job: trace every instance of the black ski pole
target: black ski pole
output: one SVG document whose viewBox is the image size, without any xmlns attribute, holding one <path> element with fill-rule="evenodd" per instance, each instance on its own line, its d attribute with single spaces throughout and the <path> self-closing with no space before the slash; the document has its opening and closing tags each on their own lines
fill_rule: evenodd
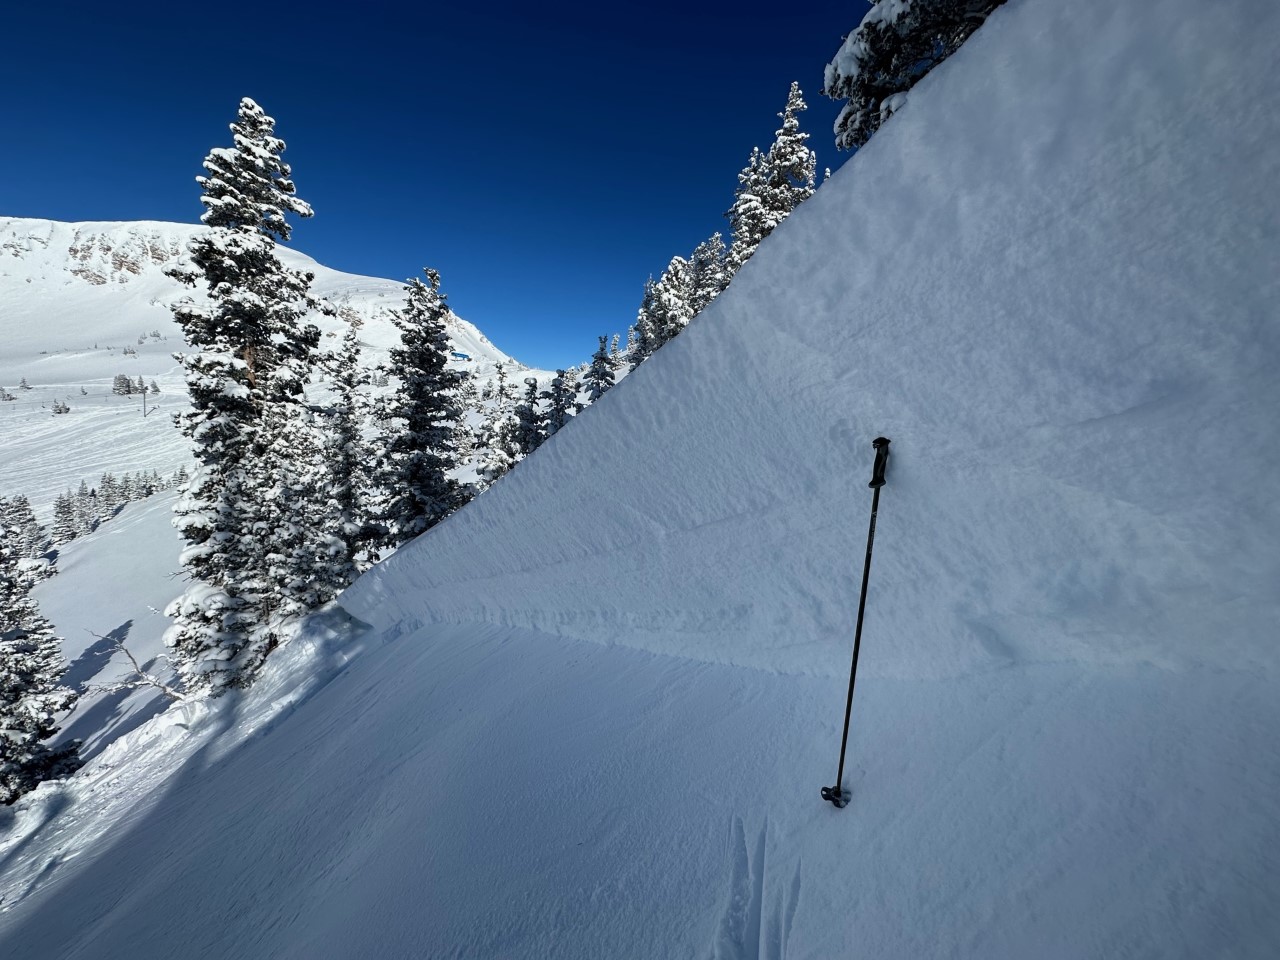
<svg viewBox="0 0 1280 960">
<path fill-rule="evenodd" d="M 850 792 L 842 788 L 843 769 L 845 760 L 856 674 L 876 524 L 880 488 L 884 485 L 890 440 L 880 436 L 872 442 L 876 452 L 872 479 L 869 484 L 874 492 L 855 632 L 853 652 L 837 778 L 835 787 L 822 787 L 821 796 L 838 808 L 843 808 L 849 802 Z"/>
</svg>

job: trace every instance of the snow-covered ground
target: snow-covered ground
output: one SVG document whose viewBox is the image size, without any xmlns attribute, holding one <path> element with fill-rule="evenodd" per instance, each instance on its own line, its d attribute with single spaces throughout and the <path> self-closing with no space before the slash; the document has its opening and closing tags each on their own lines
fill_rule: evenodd
<svg viewBox="0 0 1280 960">
<path fill-rule="evenodd" d="M 1263 0 L 1056 3 L 1014 0 L 922 84 L 876 137 L 762 246 L 728 291 L 695 324 L 478 500 L 359 580 L 308 634 L 280 650 L 251 692 L 172 709 L 117 738 L 69 783 L 45 785 L 0 816 L 0 953 L 7 957 L 1100 957 L 1272 958 L 1280 941 L 1280 696 L 1280 507 L 1274 494 L 1280 469 L 1280 273 L 1280 79 L 1270 65 L 1280 10 Z M 894 441 L 881 508 L 846 779 L 854 799 L 839 812 L 817 796 L 833 780 L 870 493 L 871 438 Z M 51 610 L 73 583 L 60 577 L 40 589 Z"/>
<path fill-rule="evenodd" d="M 194 225 L 156 222 L 74 223 L 0 217 L 0 386 L 17 399 L 0 403 L 0 495 L 26 494 L 46 519 L 54 496 L 84 480 L 92 486 L 102 474 L 158 470 L 164 476 L 190 461 L 189 445 L 172 423 L 172 414 L 186 408 L 185 383 L 173 355 L 185 346 L 169 306 L 184 295 L 201 296 L 165 275 L 164 270 L 184 258 L 189 240 L 204 228 Z M 384 360 L 399 336 L 387 313 L 404 305 L 403 283 L 340 273 L 288 248 L 277 248 L 287 266 L 314 273 L 313 293 L 362 317 L 362 362 L 369 366 Z M 455 363 L 473 372 L 481 384 L 493 376 L 496 363 L 509 363 L 512 378 L 547 373 L 526 370 L 492 344 L 473 324 L 459 318 L 450 332 L 455 350 L 469 358 Z M 149 396 L 145 413 L 140 395 L 114 396 L 112 382 L 118 374 L 158 385 L 161 393 Z M 344 328 L 344 318 L 317 314 L 311 318 L 324 333 L 322 346 L 336 348 Z M 53 416 L 54 401 L 66 402 L 71 413 Z M 24 377 L 31 390 L 17 389 Z"/>
</svg>

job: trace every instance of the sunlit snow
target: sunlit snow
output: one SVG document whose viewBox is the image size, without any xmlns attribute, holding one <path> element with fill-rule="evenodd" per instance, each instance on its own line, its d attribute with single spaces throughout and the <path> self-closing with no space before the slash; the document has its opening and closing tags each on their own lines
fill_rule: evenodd
<svg viewBox="0 0 1280 960">
<path fill-rule="evenodd" d="M 1116 2 L 1024 0 L 1001 7 L 954 58 L 932 72 L 870 142 L 765 242 L 723 295 L 689 328 L 476 501 L 363 577 L 306 633 L 277 652 L 252 691 L 173 708 L 114 739 L 69 783 L 44 785 L 0 816 L 0 954 L 7 958 L 276 957 L 887 958 L 1272 957 L 1280 940 L 1280 696 L 1280 501 L 1279 377 L 1280 78 L 1272 66 L 1280 9 L 1265 0 Z M 880 515 L 842 811 L 818 798 L 834 777 L 877 434 L 894 441 Z M 74 603 L 95 606 L 106 588 L 76 587 L 69 568 L 39 593 L 61 627 Z M 176 547 L 159 503 L 129 507 L 139 550 Z M 154 583 L 111 612 L 143 641 Z"/>
</svg>

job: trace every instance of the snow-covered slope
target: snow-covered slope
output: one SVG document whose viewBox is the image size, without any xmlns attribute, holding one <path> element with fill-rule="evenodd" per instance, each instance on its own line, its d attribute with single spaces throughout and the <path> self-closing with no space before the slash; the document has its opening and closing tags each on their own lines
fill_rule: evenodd
<svg viewBox="0 0 1280 960">
<path fill-rule="evenodd" d="M 185 407 L 185 385 L 172 353 L 183 350 L 181 334 L 171 315 L 170 303 L 192 292 L 163 273 L 180 259 L 201 226 L 161 222 L 73 223 L 0 217 L 0 385 L 18 399 L 0 403 L 0 494 L 26 493 L 42 511 L 56 494 L 86 478 L 91 483 L 104 472 L 171 471 L 190 459 L 187 444 L 168 415 Z M 314 293 L 367 319 L 361 334 L 367 364 L 381 360 L 399 337 L 386 312 L 404 304 L 402 283 L 336 272 L 291 249 L 278 248 L 285 264 L 315 274 Z M 455 349 L 471 358 L 463 364 L 483 380 L 492 374 L 496 363 L 513 363 L 472 324 L 459 318 L 451 331 Z M 162 393 L 147 399 L 157 415 L 144 418 L 140 396 L 113 396 L 112 380 L 119 373 L 157 383 Z M 314 320 L 326 334 L 325 345 L 336 345 L 345 320 L 316 314 Z M 55 399 L 67 402 L 72 413 L 55 417 L 50 412 Z M 24 377 L 32 390 L 16 389 Z"/>
<path fill-rule="evenodd" d="M 69 785 L 44 787 L 19 804 L 0 856 L 0 949 L 7 957 L 141 957 L 1271 957 L 1280 938 L 1280 697 L 1276 696 L 1280 591 L 1278 271 L 1280 259 L 1280 79 L 1269 64 L 1280 11 L 1266 0 L 1112 2 L 1015 0 L 918 87 L 877 137 L 778 230 L 700 320 L 484 496 L 356 583 L 311 638 L 283 649 L 250 695 L 172 711 L 118 741 Z M 833 779 L 867 513 L 872 437 L 894 440 L 881 509 L 843 812 L 817 797 Z"/>
</svg>

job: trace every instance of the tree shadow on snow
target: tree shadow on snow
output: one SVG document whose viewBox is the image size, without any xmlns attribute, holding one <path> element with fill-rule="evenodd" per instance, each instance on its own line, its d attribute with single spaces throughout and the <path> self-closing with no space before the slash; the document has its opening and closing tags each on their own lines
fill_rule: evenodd
<svg viewBox="0 0 1280 960">
<path fill-rule="evenodd" d="M 218 757 L 219 740 L 239 719 L 240 705 L 238 697 L 205 719 L 215 728 L 201 733 L 205 742 L 181 763 L 180 770 L 167 780 L 159 795 L 141 801 L 147 812 L 133 820 L 121 818 L 122 829 L 102 847 L 101 854 L 82 864 L 62 849 L 51 850 L 43 863 L 33 863 L 10 889 L 10 899 L 1 906 L 10 911 L 52 882 L 61 887 L 29 914 L 15 923 L 5 924 L 0 913 L 0 954 L 10 960 L 70 955 L 85 947 L 84 934 L 93 919 L 111 913 L 129 894 L 129 884 L 120 882 L 125 877 L 146 877 L 156 865 L 172 860 L 184 837 L 176 834 L 166 814 L 199 802 L 201 784 L 208 782 L 209 773 L 239 751 Z M 72 802 L 67 795 L 59 795 L 46 805 L 39 823 L 0 860 L 0 877 L 17 862 L 23 849 L 42 837 L 44 831 Z M 138 943 L 126 951 L 108 953 L 112 956 L 130 955 L 135 960 L 173 956 L 166 946 Z M 70 876 L 63 876 L 65 864 L 74 864 Z"/>
<path fill-rule="evenodd" d="M 87 761 L 93 759 L 119 738 L 136 729 L 168 707 L 168 700 L 151 686 L 137 688 L 121 688 L 105 693 L 92 705 L 77 711 L 58 737 L 58 742 L 80 739 L 84 741 L 80 756 Z M 105 671 L 127 639 L 134 623 L 131 618 L 99 638 L 74 661 L 63 675 L 63 683 L 72 688 L 83 697 L 92 692 L 92 685 Z M 154 660 L 142 666 L 147 671 L 153 666 Z"/>
<path fill-rule="evenodd" d="M 123 642 L 132 626 L 133 621 L 129 620 L 109 632 L 105 637 L 101 637 L 83 651 L 78 658 L 69 665 L 62 679 L 63 684 L 72 688 L 80 695 L 85 694 L 91 680 L 95 679 L 111 660 L 117 646 Z"/>
</svg>

